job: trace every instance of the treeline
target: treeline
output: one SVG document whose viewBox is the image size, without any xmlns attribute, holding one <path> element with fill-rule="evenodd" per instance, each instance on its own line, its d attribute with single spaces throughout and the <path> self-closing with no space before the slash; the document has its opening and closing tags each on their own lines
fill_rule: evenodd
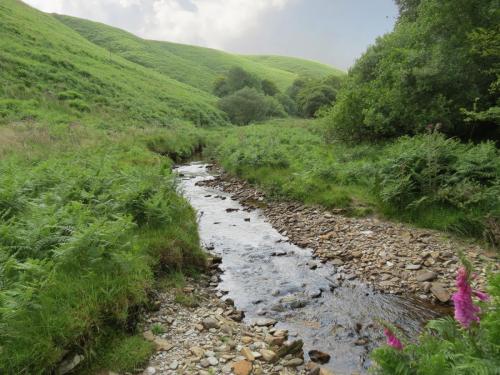
<svg viewBox="0 0 500 375">
<path fill-rule="evenodd" d="M 285 92 L 281 92 L 273 81 L 266 79 L 262 80 L 239 67 L 232 67 L 227 74 L 218 78 L 214 83 L 213 93 L 220 98 L 218 105 L 221 110 L 225 112 L 232 123 L 242 125 L 275 117 L 298 116 L 308 118 L 315 117 L 321 109 L 331 106 L 335 101 L 342 79 L 336 76 L 330 76 L 323 79 L 316 79 L 308 77 L 297 78 Z"/>
<path fill-rule="evenodd" d="M 500 139 L 500 103 L 499 99 L 500 83 L 500 4 L 498 0 L 396 0 L 401 13 L 393 32 L 381 37 L 362 56 L 350 71 L 347 79 L 327 119 L 335 137 L 352 141 L 371 139 L 385 139 L 422 133 L 429 129 L 436 129 L 449 136 L 456 136 L 463 140 Z"/>
</svg>

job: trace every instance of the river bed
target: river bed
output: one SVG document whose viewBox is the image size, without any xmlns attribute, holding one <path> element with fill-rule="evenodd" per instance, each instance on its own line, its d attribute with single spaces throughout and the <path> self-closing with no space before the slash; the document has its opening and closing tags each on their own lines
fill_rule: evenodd
<svg viewBox="0 0 500 375">
<path fill-rule="evenodd" d="M 306 358 L 309 350 L 315 349 L 329 354 L 332 358 L 324 366 L 340 374 L 365 373 L 370 363 L 369 354 L 373 348 L 385 341 L 379 321 L 383 320 L 399 327 L 410 337 L 416 335 L 425 321 L 437 316 L 435 312 L 416 300 L 380 293 L 355 280 L 347 280 L 342 271 L 327 263 L 323 264 L 312 258 L 310 250 L 300 248 L 288 242 L 287 238 L 274 229 L 260 210 L 248 210 L 231 198 L 230 194 L 197 184 L 213 178 L 206 164 L 194 162 L 175 168 L 180 177 L 179 189 L 198 213 L 199 229 L 202 242 L 211 252 L 222 257 L 222 279 L 218 287 L 224 294 L 224 298 L 231 298 L 238 309 L 244 311 L 248 323 L 263 317 L 277 319 L 279 328 L 289 329 L 292 338 L 303 339 Z"/>
</svg>

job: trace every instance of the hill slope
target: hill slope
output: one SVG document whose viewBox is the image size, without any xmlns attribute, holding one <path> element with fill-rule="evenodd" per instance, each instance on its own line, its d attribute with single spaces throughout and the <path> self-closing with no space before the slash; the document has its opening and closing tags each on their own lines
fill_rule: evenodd
<svg viewBox="0 0 500 375">
<path fill-rule="evenodd" d="M 283 91 L 300 75 L 306 74 L 320 76 L 338 73 L 335 69 L 322 64 L 299 59 L 272 56 L 246 57 L 211 49 L 167 42 L 144 40 L 125 31 L 102 24 L 72 17 L 46 14 L 28 6 L 18 0 L 4 0 L 0 5 L 0 124 L 25 119 L 66 123 L 85 118 L 99 124 L 142 124 L 146 123 L 167 124 L 177 119 L 187 120 L 199 126 L 226 124 L 226 117 L 216 106 L 218 98 L 212 95 L 212 86 L 215 79 L 237 65 L 262 79 L 268 79 L 276 83 Z"/>
<path fill-rule="evenodd" d="M 284 90 L 300 75 L 325 76 L 329 74 L 343 74 L 342 72 L 326 65 L 301 59 L 275 56 L 246 56 L 236 55 L 212 49 L 168 42 L 145 40 L 125 31 L 104 24 L 67 16 L 55 15 L 59 20 L 79 33 L 90 41 L 119 55 L 129 60 L 155 70 L 170 77 L 208 92 L 212 90 L 213 83 L 218 76 L 225 73 L 233 66 L 239 66 L 262 79 L 268 79 L 274 81 L 280 89 Z"/>
<path fill-rule="evenodd" d="M 216 98 L 207 93 L 152 70 L 131 62 L 92 43 L 51 16 L 38 11 L 16 0 L 4 0 L 0 6 L 0 92 L 0 120 L 13 120 L 29 117 L 51 119 L 78 115 L 82 116 L 87 113 L 100 114 L 101 118 L 126 116 L 127 119 L 143 123 L 156 122 L 163 123 L 175 118 L 183 118 L 202 125 L 224 122 L 224 117 L 215 106 Z"/>
<path fill-rule="evenodd" d="M 323 77 L 331 75 L 341 76 L 347 74 L 341 70 L 328 65 L 313 61 L 292 57 L 268 55 L 247 55 L 249 56 L 244 56 L 245 58 L 265 66 L 290 72 L 297 75 L 316 77 Z"/>
</svg>

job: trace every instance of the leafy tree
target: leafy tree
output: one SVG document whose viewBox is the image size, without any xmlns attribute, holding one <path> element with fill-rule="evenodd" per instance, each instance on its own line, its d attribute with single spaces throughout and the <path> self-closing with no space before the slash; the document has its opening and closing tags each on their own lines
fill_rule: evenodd
<svg viewBox="0 0 500 375">
<path fill-rule="evenodd" d="M 263 79 L 261 83 L 262 92 L 266 95 L 270 96 L 274 96 L 279 93 L 279 90 L 275 84 L 271 81 L 267 79 Z"/>
<path fill-rule="evenodd" d="M 341 85 L 341 78 L 334 76 L 330 76 L 320 80 L 308 78 L 300 78 L 296 80 L 288 90 L 289 95 L 296 103 L 298 114 L 303 117 L 314 117 L 318 110 L 323 107 L 330 106 L 335 101 L 337 93 Z"/>
<path fill-rule="evenodd" d="M 223 76 L 219 76 L 214 83 L 213 93 L 218 97 L 222 97 L 230 94 L 230 89 L 229 87 L 227 78 Z"/>
<path fill-rule="evenodd" d="M 233 93 L 245 87 L 260 89 L 260 83 L 259 79 L 243 69 L 239 67 L 234 67 L 229 70 L 227 77 L 227 83 L 230 93 Z"/>
<path fill-rule="evenodd" d="M 278 93 L 278 94 L 274 96 L 278 102 L 280 102 L 287 114 L 291 116 L 296 116 L 297 114 L 297 105 L 294 100 L 293 100 L 287 95 L 282 93 Z"/>
<path fill-rule="evenodd" d="M 281 104 L 274 98 L 261 93 L 254 88 L 245 87 L 240 90 L 219 100 L 219 108 L 225 112 L 226 112 L 232 122 L 237 124 L 244 125 L 254 121 L 261 121 L 271 117 L 284 117 L 286 114 Z"/>
<path fill-rule="evenodd" d="M 378 39 L 374 46 L 370 47 L 350 71 L 348 81 L 341 93 L 329 117 L 333 135 L 347 139 L 356 140 L 368 137 L 380 139 L 421 133 L 431 124 L 439 127 L 445 134 L 465 139 L 476 138 L 500 138 L 498 116 L 498 93 L 497 86 L 499 56 L 495 47 L 498 43 L 498 22 L 500 11 L 498 0 L 430 0 L 412 1 L 397 1 L 402 14 L 393 32 Z"/>
</svg>

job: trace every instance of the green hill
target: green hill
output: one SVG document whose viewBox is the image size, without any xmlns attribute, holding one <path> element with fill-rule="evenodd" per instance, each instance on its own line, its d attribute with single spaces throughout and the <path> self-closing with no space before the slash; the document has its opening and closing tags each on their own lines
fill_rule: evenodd
<svg viewBox="0 0 500 375">
<path fill-rule="evenodd" d="M 177 119 L 187 120 L 201 126 L 222 124 L 226 122 L 225 116 L 216 106 L 217 98 L 211 94 L 213 81 L 232 67 L 239 66 L 262 79 L 266 78 L 276 83 L 283 91 L 300 75 L 306 72 L 315 72 L 321 75 L 337 72 L 333 68 L 317 63 L 297 59 L 270 57 L 245 57 L 211 49 L 172 43 L 144 40 L 129 33 L 103 24 L 66 16 L 45 14 L 17 0 L 5 0 L 0 5 L 0 122 L 6 123 L 25 119 L 68 123 L 79 118 L 91 119 L 99 124 L 122 123 L 148 123 L 165 124 Z"/>
<path fill-rule="evenodd" d="M 271 68 L 285 71 L 304 76 L 319 77 L 323 77 L 331 75 L 341 76 L 347 74 L 343 71 L 332 67 L 328 65 L 313 61 L 293 57 L 266 55 L 258 55 L 252 56 L 244 56 L 245 58 Z"/>
<path fill-rule="evenodd" d="M 175 118 L 187 119 L 201 125 L 224 122 L 224 116 L 215 108 L 216 98 L 205 92 L 123 58 L 92 43 L 51 16 L 38 11 L 16 0 L 4 0 L 0 5 L 0 96 L 0 120 L 5 122 L 29 118 L 33 119 L 62 121 L 91 113 L 102 119 L 126 117 L 127 121 L 135 121 L 140 123 L 165 122 Z"/>
<path fill-rule="evenodd" d="M 262 79 L 268 79 L 275 82 L 281 90 L 285 90 L 299 75 L 324 76 L 331 74 L 343 74 L 341 71 L 320 63 L 300 59 L 275 56 L 240 56 L 212 49 L 175 43 L 145 40 L 125 31 L 99 23 L 67 16 L 55 15 L 59 20 L 79 33 L 90 41 L 119 55 L 129 60 L 155 70 L 177 80 L 206 91 L 211 92 L 214 80 L 234 66 L 239 66 Z"/>
</svg>

